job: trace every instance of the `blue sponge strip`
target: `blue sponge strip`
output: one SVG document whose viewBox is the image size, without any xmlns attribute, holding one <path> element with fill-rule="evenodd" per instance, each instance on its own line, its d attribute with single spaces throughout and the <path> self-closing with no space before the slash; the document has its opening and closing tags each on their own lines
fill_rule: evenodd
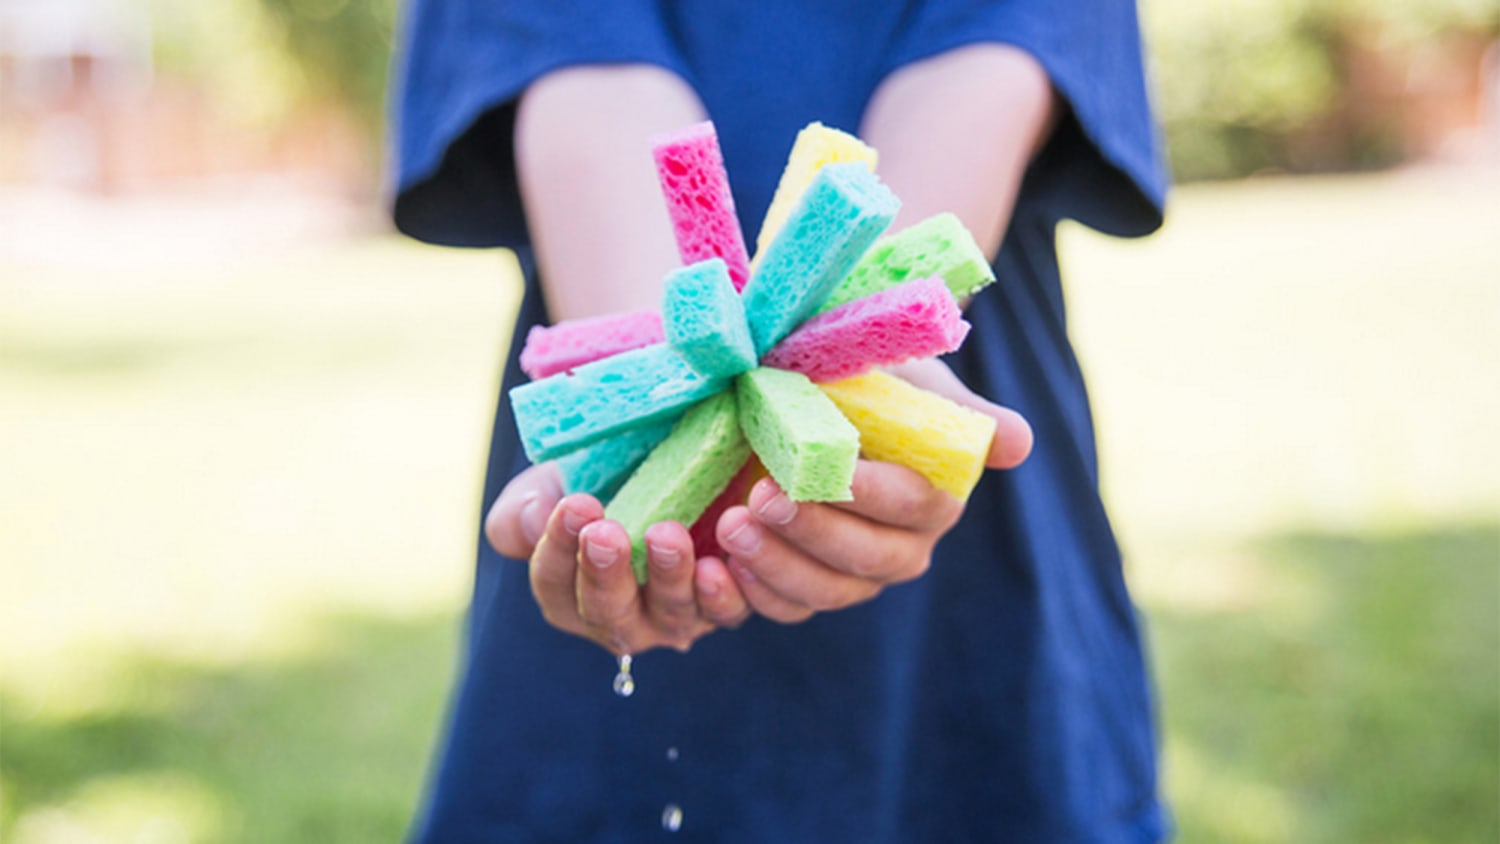
<svg viewBox="0 0 1500 844">
<path fill-rule="evenodd" d="M 565 491 L 569 494 L 587 493 L 607 504 L 648 454 L 670 434 L 677 417 L 632 428 L 558 458 L 558 466 L 562 474 Z"/>
<path fill-rule="evenodd" d="M 665 335 L 669 344 L 699 371 L 711 376 L 730 378 L 756 367 L 756 356 L 745 314 L 743 303 L 731 280 L 726 263 L 717 257 L 675 270 L 666 278 L 662 313 Z"/>
<path fill-rule="evenodd" d="M 817 309 L 894 218 L 901 203 L 862 163 L 832 164 L 821 169 L 782 229 L 766 250 L 742 295 L 757 356 L 762 355 Z"/>
<path fill-rule="evenodd" d="M 727 381 L 702 374 L 666 344 L 655 344 L 576 367 L 571 374 L 563 373 L 513 388 L 509 396 L 522 444 L 529 459 L 535 463 L 554 459 L 634 426 L 673 418 L 692 404 L 728 387 Z"/>
</svg>

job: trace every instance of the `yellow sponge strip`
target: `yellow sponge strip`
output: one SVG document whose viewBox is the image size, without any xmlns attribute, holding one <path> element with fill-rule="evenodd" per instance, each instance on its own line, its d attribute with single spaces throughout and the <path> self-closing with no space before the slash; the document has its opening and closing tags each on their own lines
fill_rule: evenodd
<svg viewBox="0 0 1500 844">
<path fill-rule="evenodd" d="M 908 466 L 926 477 L 933 485 L 965 501 L 982 475 L 996 426 L 993 418 L 914 386 L 904 380 L 877 370 L 857 377 L 819 385 L 860 433 L 861 452 L 868 458 Z"/>
<path fill-rule="evenodd" d="M 801 130 L 798 134 L 757 238 L 755 255 L 751 263 L 752 271 L 758 264 L 761 256 L 783 226 L 821 168 L 833 163 L 864 162 L 873 173 L 877 162 L 877 152 L 850 134 L 813 122 Z"/>
</svg>

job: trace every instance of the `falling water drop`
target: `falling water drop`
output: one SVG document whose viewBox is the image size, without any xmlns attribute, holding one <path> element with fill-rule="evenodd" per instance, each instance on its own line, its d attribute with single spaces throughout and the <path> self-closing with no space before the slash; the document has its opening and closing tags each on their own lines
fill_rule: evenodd
<svg viewBox="0 0 1500 844">
<path fill-rule="evenodd" d="M 677 761 L 679 757 L 679 752 L 677 747 L 669 747 L 666 752 L 666 757 L 668 761 L 673 762 Z"/>
<path fill-rule="evenodd" d="M 683 820 L 683 812 L 680 806 L 674 803 L 668 803 L 663 810 L 661 821 L 664 829 L 670 832 L 676 832 L 680 830 Z"/>
<path fill-rule="evenodd" d="M 630 697 L 635 689 L 635 683 L 631 673 L 632 655 L 626 654 L 618 657 L 618 672 L 613 681 L 613 689 L 615 694 L 620 697 Z"/>
</svg>

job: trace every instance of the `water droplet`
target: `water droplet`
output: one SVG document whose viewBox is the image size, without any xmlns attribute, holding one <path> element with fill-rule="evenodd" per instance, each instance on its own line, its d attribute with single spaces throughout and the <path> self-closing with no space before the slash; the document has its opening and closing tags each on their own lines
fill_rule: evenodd
<svg viewBox="0 0 1500 844">
<path fill-rule="evenodd" d="M 668 761 L 676 762 L 679 758 L 679 750 L 675 747 L 669 747 L 666 752 L 666 757 Z"/>
<path fill-rule="evenodd" d="M 670 832 L 675 832 L 680 830 L 683 820 L 683 812 L 680 806 L 674 803 L 670 803 L 663 809 L 661 821 L 663 828 Z"/>
<path fill-rule="evenodd" d="M 632 656 L 627 654 L 618 657 L 618 672 L 613 681 L 613 690 L 616 695 L 622 697 L 628 697 L 632 695 L 635 689 L 635 684 L 631 672 Z"/>
</svg>

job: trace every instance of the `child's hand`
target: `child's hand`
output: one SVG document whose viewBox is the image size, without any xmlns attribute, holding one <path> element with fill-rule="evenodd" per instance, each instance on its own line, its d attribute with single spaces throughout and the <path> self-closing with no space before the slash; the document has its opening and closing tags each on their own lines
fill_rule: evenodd
<svg viewBox="0 0 1500 844">
<path fill-rule="evenodd" d="M 733 507 L 720 518 L 716 535 L 730 557 L 727 565 L 753 611 L 783 623 L 801 622 L 817 612 L 839 609 L 871 599 L 888 585 L 913 579 L 926 572 L 934 546 L 962 515 L 963 503 L 935 487 L 915 471 L 899 465 L 860 460 L 853 481 L 853 501 L 830 503 L 791 503 L 772 479 L 761 480 L 752 490 L 748 507 Z M 1032 446 L 1031 428 L 1019 414 L 989 402 L 968 390 L 944 364 L 931 360 L 910 364 L 892 370 L 910 382 L 995 418 L 998 426 L 987 461 L 989 468 L 1013 468 L 1025 460 Z"/>
<path fill-rule="evenodd" d="M 509 483 L 486 518 L 487 539 L 504 555 L 529 560 L 531 587 L 544 616 L 556 628 L 593 640 L 616 654 L 639 653 L 661 645 L 683 649 L 717 627 L 739 625 L 749 614 L 746 601 L 721 561 L 711 558 L 697 559 L 687 529 L 673 521 L 655 524 L 647 532 L 649 584 L 638 586 L 630 566 L 630 541 L 620 524 L 603 518 L 603 508 L 596 498 L 582 494 L 563 497 L 561 479 L 554 464 L 547 463 L 527 469 Z"/>
</svg>

